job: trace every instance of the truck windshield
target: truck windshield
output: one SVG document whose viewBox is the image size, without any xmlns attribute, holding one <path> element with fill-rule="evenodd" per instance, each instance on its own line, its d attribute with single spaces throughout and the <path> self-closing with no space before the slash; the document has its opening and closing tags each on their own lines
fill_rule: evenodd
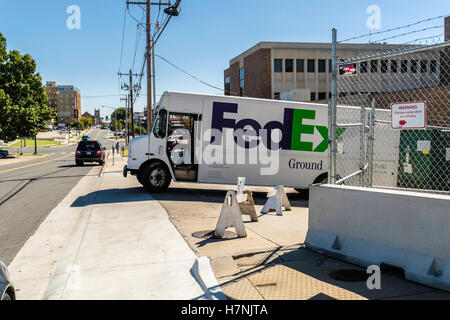
<svg viewBox="0 0 450 320">
<path fill-rule="evenodd" d="M 166 134 L 167 115 L 167 111 L 164 109 L 163 109 L 159 111 L 153 130 L 155 137 L 160 138 L 165 138 Z"/>
</svg>

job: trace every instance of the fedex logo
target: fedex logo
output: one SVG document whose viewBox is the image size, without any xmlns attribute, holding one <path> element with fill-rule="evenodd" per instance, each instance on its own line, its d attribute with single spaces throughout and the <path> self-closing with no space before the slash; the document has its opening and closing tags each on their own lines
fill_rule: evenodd
<svg viewBox="0 0 450 320">
<path fill-rule="evenodd" d="M 263 125 L 253 119 L 243 119 L 236 122 L 236 119 L 226 117 L 225 113 L 238 113 L 238 104 L 219 102 L 213 102 L 211 129 L 216 131 L 222 133 L 224 128 L 229 128 L 234 130 L 235 134 L 234 141 L 240 146 L 247 149 L 250 149 L 258 145 L 262 141 L 268 150 L 277 149 L 317 152 L 325 152 L 328 148 L 328 128 L 325 126 L 312 125 L 303 123 L 304 119 L 316 120 L 316 110 L 285 108 L 282 122 L 278 121 L 270 121 Z M 272 138 L 273 130 L 278 129 L 281 131 L 281 139 L 278 147 Z M 254 137 L 253 144 L 247 140 L 243 139 L 242 135 L 236 134 L 238 132 L 244 132 L 247 137 Z M 211 137 L 211 144 L 220 144 L 220 140 Z M 312 137 L 314 141 L 306 141 Z M 262 135 L 264 139 L 260 139 Z"/>
</svg>

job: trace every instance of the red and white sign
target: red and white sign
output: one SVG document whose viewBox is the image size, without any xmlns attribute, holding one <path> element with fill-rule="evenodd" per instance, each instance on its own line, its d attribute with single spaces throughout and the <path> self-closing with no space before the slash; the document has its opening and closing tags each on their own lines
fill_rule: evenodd
<svg viewBox="0 0 450 320">
<path fill-rule="evenodd" d="M 416 102 L 394 103 L 391 104 L 391 129 L 426 129 L 426 101 L 422 102 Z"/>
</svg>

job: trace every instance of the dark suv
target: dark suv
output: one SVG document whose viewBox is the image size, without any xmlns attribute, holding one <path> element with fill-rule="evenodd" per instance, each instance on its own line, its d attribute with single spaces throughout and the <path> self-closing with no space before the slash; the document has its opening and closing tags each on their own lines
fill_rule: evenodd
<svg viewBox="0 0 450 320">
<path fill-rule="evenodd" d="M 78 166 L 82 165 L 86 162 L 97 162 L 101 165 L 105 164 L 104 163 L 105 157 L 105 151 L 104 153 L 105 148 L 102 148 L 101 144 L 97 141 L 93 140 L 87 141 L 80 141 L 77 148 L 75 156 L 75 161 Z"/>
</svg>

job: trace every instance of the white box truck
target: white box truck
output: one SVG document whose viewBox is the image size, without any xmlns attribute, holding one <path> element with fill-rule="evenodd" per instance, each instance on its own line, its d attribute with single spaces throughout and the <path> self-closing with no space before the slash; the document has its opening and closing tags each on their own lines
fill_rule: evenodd
<svg viewBox="0 0 450 320">
<path fill-rule="evenodd" d="M 123 170 L 125 178 L 129 172 L 136 176 L 139 182 L 151 192 L 158 192 L 166 190 L 171 181 L 182 181 L 221 184 L 235 184 L 238 177 L 245 177 L 247 185 L 273 186 L 280 185 L 297 189 L 307 189 L 312 183 L 326 182 L 328 167 L 328 105 L 312 103 L 303 103 L 240 97 L 172 92 L 165 92 L 154 112 L 155 116 L 151 130 L 147 135 L 131 139 L 129 147 L 128 161 Z M 349 154 L 349 172 L 358 167 L 359 159 Z M 386 175 L 392 176 L 398 164 L 393 160 Z M 341 140 L 359 141 L 359 136 L 345 138 L 347 132 L 341 133 Z M 348 109 L 358 116 L 360 108 L 354 107 L 339 107 Z"/>
</svg>

